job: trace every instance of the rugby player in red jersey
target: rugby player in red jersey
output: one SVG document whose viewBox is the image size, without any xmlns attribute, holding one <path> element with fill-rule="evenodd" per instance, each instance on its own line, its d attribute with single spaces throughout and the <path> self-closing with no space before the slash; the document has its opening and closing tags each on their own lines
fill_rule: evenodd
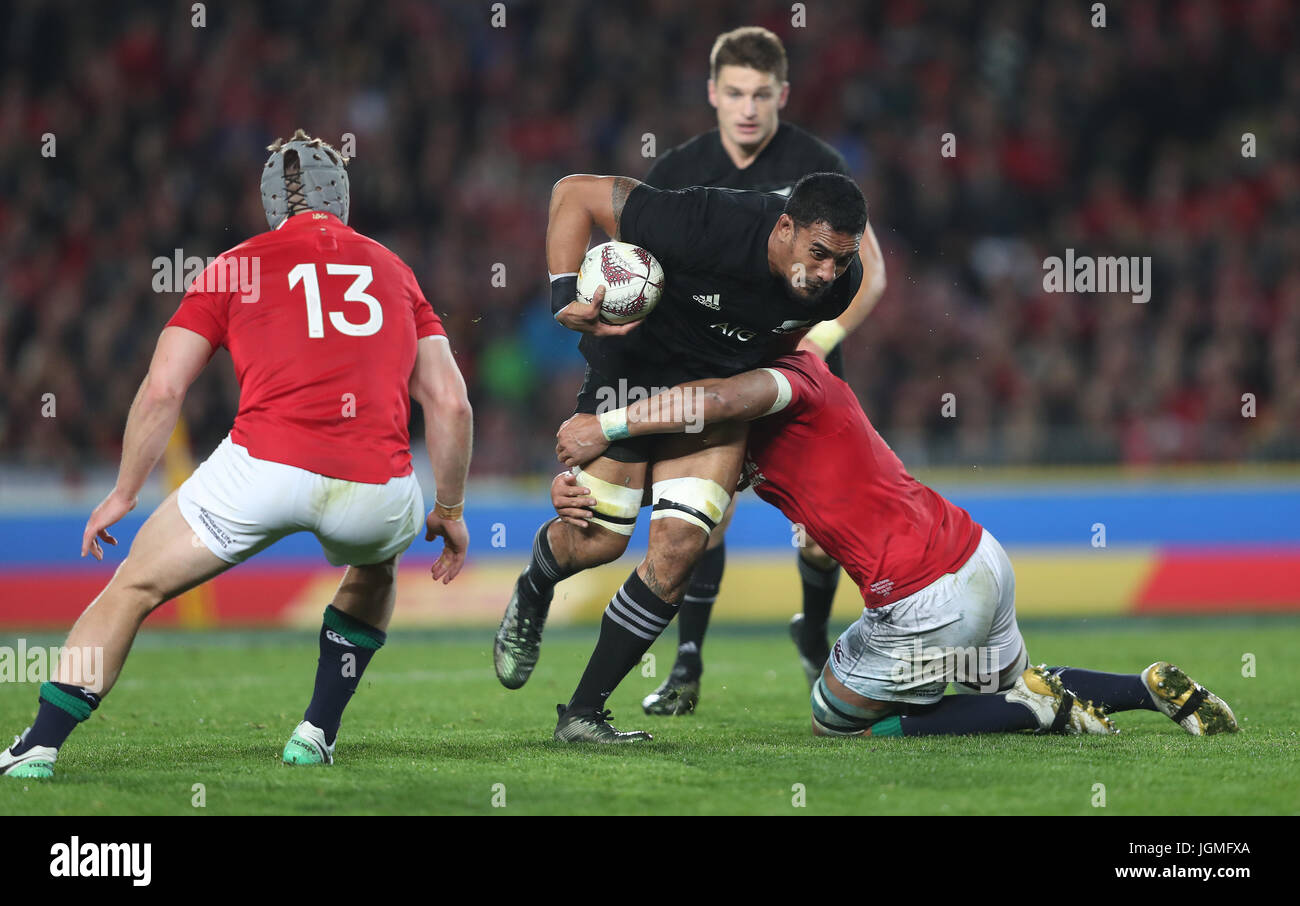
<svg viewBox="0 0 1300 906">
<path fill-rule="evenodd" d="M 566 466 L 579 466 L 603 452 L 610 438 L 695 430 L 724 421 L 751 421 L 744 474 L 761 498 L 773 504 L 839 562 L 858 585 L 865 604 L 863 615 L 839 637 L 825 666 L 813 665 L 812 726 L 817 735 L 931 735 L 1028 730 L 1086 733 L 1116 733 L 1105 711 L 1161 710 L 1194 736 L 1233 731 L 1238 727 L 1229 706 L 1167 662 L 1157 662 L 1138 674 L 1109 674 L 1068 667 L 1032 667 L 1015 618 L 1013 569 L 999 542 L 964 511 L 912 477 L 870 423 L 851 389 L 815 355 L 800 351 L 730 378 L 691 382 L 602 416 L 575 414 L 558 432 L 557 455 Z M 568 472 L 553 481 L 553 500 L 560 517 L 582 526 L 595 502 Z M 943 696 L 949 681 L 990 695 Z"/>
<path fill-rule="evenodd" d="M 189 479 L 148 517 L 112 579 L 76 622 L 65 645 L 68 650 L 103 648 L 102 667 L 94 672 L 62 658 L 57 681 L 41 685 L 37 719 L 0 757 L 0 773 L 22 777 L 50 777 L 59 748 L 78 723 L 86 719 L 115 684 L 140 624 L 155 608 L 297 531 L 315 533 L 330 565 L 348 567 L 323 622 L 313 698 L 282 753 L 285 764 L 331 764 L 341 715 L 373 653 L 382 645 L 394 604 L 396 564 L 424 521 L 426 540 L 445 539 L 431 576 L 449 583 L 463 566 L 469 538 L 463 520 L 463 491 L 471 452 L 472 412 L 447 336 L 411 271 L 392 251 L 348 227 L 349 187 L 344 157 L 299 129 L 290 141 L 274 143 L 260 183 L 270 229 L 223 253 L 192 286 L 164 330 L 128 417 L 118 481 L 87 522 L 80 553 L 103 559 L 102 542 L 117 544 L 108 529 L 132 510 L 175 425 L 188 388 L 219 346 L 229 350 L 240 387 L 240 405 L 230 434 Z M 422 492 L 412 472 L 408 424 L 411 397 L 424 409 L 429 456 L 437 483 L 437 505 L 425 518 Z M 250 260 L 257 263 L 255 293 L 245 294 L 223 276 Z"/>
</svg>

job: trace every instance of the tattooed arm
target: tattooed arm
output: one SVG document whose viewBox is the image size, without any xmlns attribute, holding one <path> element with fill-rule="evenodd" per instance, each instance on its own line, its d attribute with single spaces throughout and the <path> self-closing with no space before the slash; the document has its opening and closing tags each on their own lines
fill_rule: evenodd
<svg viewBox="0 0 1300 906">
<path fill-rule="evenodd" d="M 615 176 L 596 176 L 581 174 L 566 177 L 557 182 L 553 188 L 550 204 L 546 244 L 548 268 L 552 274 L 576 272 L 589 245 L 592 226 L 598 226 L 612 238 L 618 239 L 621 217 L 628 194 L 641 183 L 631 178 Z"/>
<path fill-rule="evenodd" d="M 623 210 L 628 196 L 633 189 L 641 183 L 636 180 L 624 177 L 614 177 L 611 189 L 611 204 L 614 228 L 611 237 L 615 239 L 621 239 L 621 226 Z"/>
<path fill-rule="evenodd" d="M 552 191 L 546 240 L 547 263 L 553 283 L 577 272 L 589 245 L 593 226 L 598 226 L 613 238 L 617 239 L 624 206 L 628 196 L 640 183 L 636 180 L 624 177 L 605 177 L 581 174 L 565 177 L 556 183 Z M 574 299 L 556 312 L 555 319 L 572 330 L 598 335 L 622 335 L 636 327 L 639 322 L 618 326 L 599 321 L 599 304 L 603 297 L 603 290 L 598 290 L 593 304 Z M 553 302 L 553 307 L 563 304 L 562 299 Z"/>
</svg>

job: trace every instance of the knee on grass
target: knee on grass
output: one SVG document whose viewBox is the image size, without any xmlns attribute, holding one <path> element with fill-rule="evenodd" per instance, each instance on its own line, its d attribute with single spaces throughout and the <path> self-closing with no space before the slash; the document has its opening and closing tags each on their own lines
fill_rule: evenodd
<svg viewBox="0 0 1300 906">
<path fill-rule="evenodd" d="M 813 734 L 820 736 L 860 736 L 874 724 L 894 713 L 894 707 L 881 703 L 865 704 L 861 701 L 850 701 L 848 696 L 833 690 L 827 682 L 825 671 L 814 685 L 811 696 Z"/>
</svg>

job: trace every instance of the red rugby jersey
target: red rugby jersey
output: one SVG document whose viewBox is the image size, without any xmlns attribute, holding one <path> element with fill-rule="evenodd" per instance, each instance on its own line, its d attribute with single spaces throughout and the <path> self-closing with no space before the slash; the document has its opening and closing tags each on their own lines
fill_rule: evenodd
<svg viewBox="0 0 1300 906">
<path fill-rule="evenodd" d="M 377 484 L 410 473 L 409 388 L 418 338 L 445 334 L 440 320 L 424 297 L 410 268 L 384 246 L 352 230 L 332 214 L 310 211 L 288 218 L 278 229 L 259 234 L 219 256 L 192 285 L 168 325 L 189 329 L 230 351 L 240 388 L 240 403 L 230 437 L 256 458 L 288 464 L 330 477 Z"/>
<path fill-rule="evenodd" d="M 983 529 L 966 512 L 913 478 L 868 420 L 852 390 L 817 357 L 805 352 L 784 356 L 768 364 L 788 378 L 793 396 L 781 412 L 751 422 L 746 467 L 758 496 L 776 506 L 842 565 L 859 587 L 867 607 L 878 607 L 910 595 L 964 564 L 976 550 Z"/>
</svg>

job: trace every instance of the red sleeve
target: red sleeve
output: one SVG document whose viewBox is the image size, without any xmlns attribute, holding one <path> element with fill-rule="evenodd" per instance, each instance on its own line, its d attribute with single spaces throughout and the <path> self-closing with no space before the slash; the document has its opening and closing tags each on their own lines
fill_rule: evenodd
<svg viewBox="0 0 1300 906">
<path fill-rule="evenodd" d="M 429 336 L 446 336 L 440 317 L 433 310 L 430 304 L 424 296 L 413 274 L 409 274 L 410 293 L 416 329 L 417 340 Z"/>
<path fill-rule="evenodd" d="M 217 287 L 229 287 L 229 263 L 225 255 L 214 260 L 193 283 L 183 298 L 178 309 L 166 325 L 185 328 L 201 335 L 216 348 L 225 345 L 229 320 L 229 306 L 233 292 L 228 289 L 218 290 Z"/>
</svg>

